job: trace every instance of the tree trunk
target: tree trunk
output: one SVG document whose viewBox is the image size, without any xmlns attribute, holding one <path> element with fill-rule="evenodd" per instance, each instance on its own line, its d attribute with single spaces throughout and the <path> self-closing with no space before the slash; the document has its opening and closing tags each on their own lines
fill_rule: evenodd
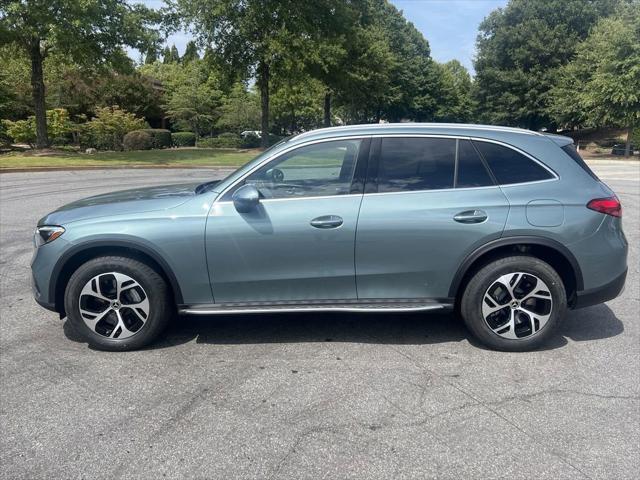
<svg viewBox="0 0 640 480">
<path fill-rule="evenodd" d="M 261 147 L 265 148 L 269 146 L 269 69 L 269 65 L 263 61 L 261 61 L 258 67 L 257 74 L 258 72 L 258 82 L 261 98 Z"/>
<path fill-rule="evenodd" d="M 631 152 L 631 144 L 633 128 L 629 127 L 627 130 L 627 136 L 626 140 L 624 157 L 630 157 L 633 152 Z"/>
<path fill-rule="evenodd" d="M 40 39 L 34 39 L 30 46 L 31 72 L 32 97 L 34 105 L 35 120 L 36 126 L 36 148 L 45 148 L 49 146 L 49 141 L 47 131 L 46 106 L 45 103 L 45 90 L 43 74 L 43 56 L 40 47 Z"/>
<path fill-rule="evenodd" d="M 331 125 L 331 93 L 328 89 L 325 93 L 324 100 L 324 115 L 323 126 L 326 127 L 330 127 Z"/>
</svg>

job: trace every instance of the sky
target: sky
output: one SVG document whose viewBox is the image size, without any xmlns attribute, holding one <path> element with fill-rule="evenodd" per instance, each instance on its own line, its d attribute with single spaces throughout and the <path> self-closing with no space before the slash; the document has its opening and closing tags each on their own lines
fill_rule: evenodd
<svg viewBox="0 0 640 480">
<path fill-rule="evenodd" d="M 415 25 L 417 29 L 421 31 L 430 44 L 432 57 L 439 62 L 445 62 L 457 58 L 473 75 L 473 60 L 475 52 L 475 41 L 480 22 L 494 9 L 505 6 L 508 0 L 388 0 L 404 13 L 404 17 Z M 168 38 L 168 45 L 175 44 L 181 55 L 191 37 L 188 33 L 180 32 Z M 164 2 L 160 0 L 141 0 L 148 6 L 154 8 L 161 8 Z M 131 56 L 136 60 L 140 59 L 139 54 L 131 52 Z"/>
</svg>

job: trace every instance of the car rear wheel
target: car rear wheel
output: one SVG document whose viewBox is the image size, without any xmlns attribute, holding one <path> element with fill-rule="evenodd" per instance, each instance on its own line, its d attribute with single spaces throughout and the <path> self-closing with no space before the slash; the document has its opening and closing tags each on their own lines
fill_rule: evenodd
<svg viewBox="0 0 640 480">
<path fill-rule="evenodd" d="M 567 307 L 566 293 L 560 276 L 549 264 L 537 258 L 529 256 L 511 256 L 496 260 L 482 268 L 470 279 L 464 291 L 460 307 L 462 316 L 469 330 L 484 344 L 493 349 L 507 351 L 528 351 L 543 345 L 555 332 L 566 313 Z"/>
<path fill-rule="evenodd" d="M 102 350 L 119 351 L 131 350 L 143 347 L 154 341 L 164 329 L 172 315 L 173 310 L 170 300 L 170 294 L 165 281 L 154 269 L 139 261 L 127 257 L 108 256 L 93 259 L 80 266 L 73 274 L 68 283 L 65 294 L 65 309 L 71 325 L 91 346 Z"/>
</svg>

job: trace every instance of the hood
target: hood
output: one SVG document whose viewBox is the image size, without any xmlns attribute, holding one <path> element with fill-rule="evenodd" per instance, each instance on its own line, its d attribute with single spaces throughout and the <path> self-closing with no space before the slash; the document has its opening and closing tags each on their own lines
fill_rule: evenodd
<svg viewBox="0 0 640 480">
<path fill-rule="evenodd" d="M 158 186 L 119 191 L 90 197 L 67 204 L 48 214 L 39 221 L 37 225 L 61 225 L 76 221 L 99 217 L 161 210 L 175 207 L 185 202 L 196 195 L 197 183 Z"/>
</svg>

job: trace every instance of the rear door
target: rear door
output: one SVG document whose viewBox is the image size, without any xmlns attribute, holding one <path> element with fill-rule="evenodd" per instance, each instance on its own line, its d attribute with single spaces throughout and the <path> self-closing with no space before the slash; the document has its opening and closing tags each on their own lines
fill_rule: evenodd
<svg viewBox="0 0 640 480">
<path fill-rule="evenodd" d="M 417 137 L 388 137 L 375 139 L 372 143 L 372 154 L 358 223 L 356 241 L 356 271 L 358 299 L 446 298 L 454 275 L 462 260 L 477 247 L 500 236 L 504 228 L 509 208 L 507 200 L 469 139 L 462 138 L 421 136 Z"/>
</svg>

